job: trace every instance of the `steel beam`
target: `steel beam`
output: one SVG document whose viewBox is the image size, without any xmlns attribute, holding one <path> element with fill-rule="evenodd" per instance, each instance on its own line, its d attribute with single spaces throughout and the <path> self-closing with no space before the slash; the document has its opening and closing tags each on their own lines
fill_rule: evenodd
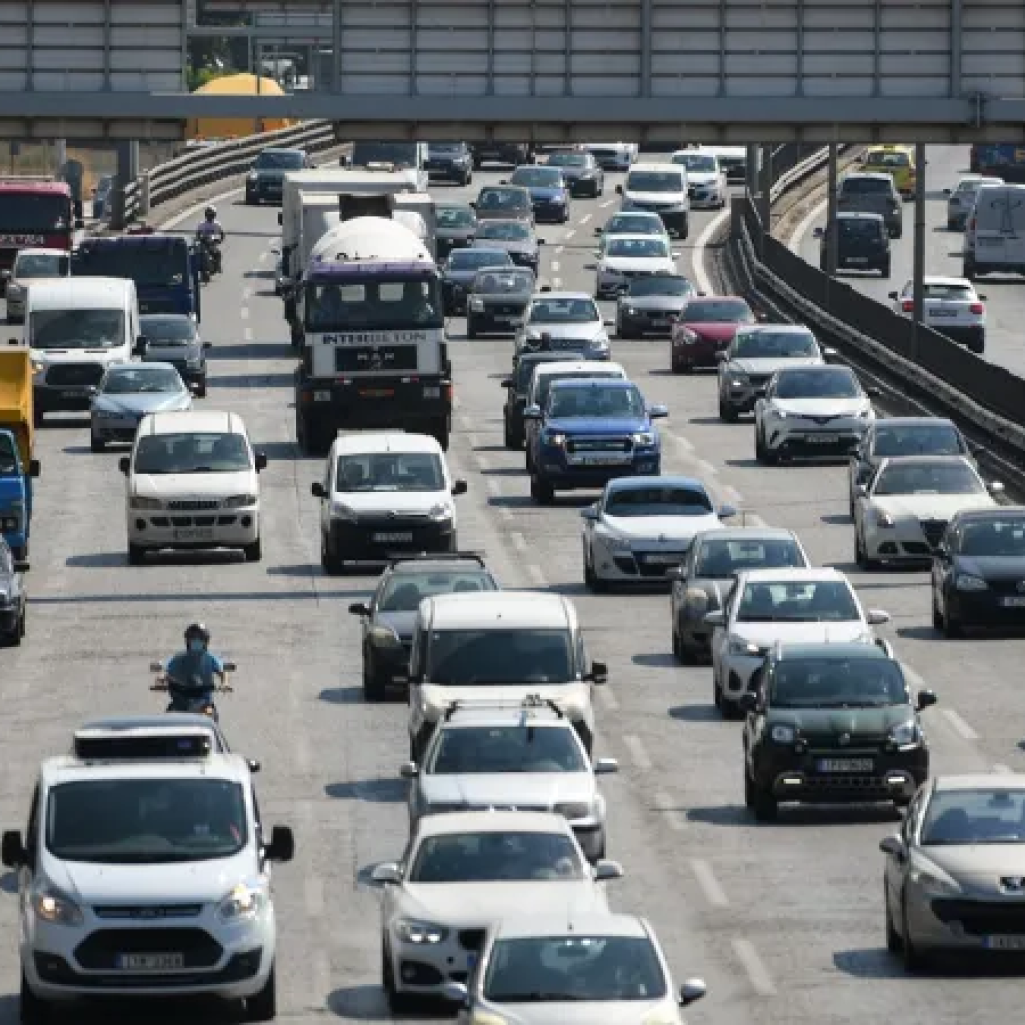
<svg viewBox="0 0 1025 1025">
<path fill-rule="evenodd" d="M 640 72 L 639 95 L 643 97 L 650 97 L 652 93 L 652 0 L 640 0 L 641 4 L 640 35 Z"/>
<path fill-rule="evenodd" d="M 830 144 L 828 148 L 827 183 L 826 258 L 826 272 L 831 277 L 836 276 L 839 248 L 837 216 L 838 159 L 837 144 Z"/>
<path fill-rule="evenodd" d="M 330 87 L 332 93 L 337 94 L 342 93 L 342 76 L 343 72 L 342 63 L 343 32 L 342 27 L 343 0 L 333 0 L 333 14 L 331 30 L 332 50 L 332 71 Z"/>
<path fill-rule="evenodd" d="M 948 0 L 950 7 L 950 38 L 951 50 L 950 54 L 949 95 L 953 97 L 960 96 L 962 92 L 961 72 L 962 68 L 962 0 Z"/>
<path fill-rule="evenodd" d="M 926 256 L 926 213 L 925 208 L 926 150 L 924 145 L 920 143 L 916 145 L 916 166 L 919 172 L 916 179 L 914 206 L 913 273 L 913 326 L 911 359 L 917 363 L 920 329 L 924 316 L 924 283 Z"/>
</svg>

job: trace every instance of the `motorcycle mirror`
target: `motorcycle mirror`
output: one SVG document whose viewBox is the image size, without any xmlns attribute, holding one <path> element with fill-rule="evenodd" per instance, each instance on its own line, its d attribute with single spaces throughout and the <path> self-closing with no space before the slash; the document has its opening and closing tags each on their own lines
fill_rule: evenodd
<svg viewBox="0 0 1025 1025">
<path fill-rule="evenodd" d="M 237 664 L 233 662 L 224 662 L 223 665 L 224 672 L 228 673 L 232 673 L 237 671 Z"/>
<path fill-rule="evenodd" d="M 247 763 L 251 773 L 258 773 L 261 769 L 261 764 L 258 760 L 254 759 L 247 759 Z"/>
</svg>

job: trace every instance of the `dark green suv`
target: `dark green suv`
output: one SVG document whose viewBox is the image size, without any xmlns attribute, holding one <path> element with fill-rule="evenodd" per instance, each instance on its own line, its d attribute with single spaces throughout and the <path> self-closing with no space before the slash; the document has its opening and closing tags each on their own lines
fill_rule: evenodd
<svg viewBox="0 0 1025 1025">
<path fill-rule="evenodd" d="M 781 802 L 825 804 L 893 802 L 899 806 L 908 804 L 929 773 L 929 748 L 917 713 L 937 702 L 936 694 L 924 689 L 913 699 L 900 664 L 879 646 L 867 643 L 777 644 L 752 679 L 750 689 L 741 699 L 740 708 L 747 713 L 743 734 L 745 803 L 760 821 L 774 820 Z"/>
</svg>

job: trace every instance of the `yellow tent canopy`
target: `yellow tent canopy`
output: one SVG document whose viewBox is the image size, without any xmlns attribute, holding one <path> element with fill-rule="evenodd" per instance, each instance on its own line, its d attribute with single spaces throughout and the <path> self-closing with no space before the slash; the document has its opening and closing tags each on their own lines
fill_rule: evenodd
<svg viewBox="0 0 1025 1025">
<path fill-rule="evenodd" d="M 278 118 L 263 118 L 256 121 L 250 119 L 201 118 L 188 120 L 186 136 L 190 139 L 225 139 L 278 130 L 291 127 L 294 121 Z M 271 78 L 256 76 L 247 72 L 214 79 L 196 90 L 196 94 L 243 95 L 284 95 L 283 89 Z"/>
</svg>

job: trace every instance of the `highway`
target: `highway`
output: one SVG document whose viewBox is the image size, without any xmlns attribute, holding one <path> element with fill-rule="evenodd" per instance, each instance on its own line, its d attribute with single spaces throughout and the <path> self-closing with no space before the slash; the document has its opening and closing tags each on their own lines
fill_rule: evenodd
<svg viewBox="0 0 1025 1025">
<path fill-rule="evenodd" d="M 318 512 L 309 485 L 322 477 L 322 460 L 302 458 L 294 445 L 291 381 L 294 361 L 272 280 L 277 211 L 243 207 L 237 197 L 217 202 L 226 231 L 225 272 L 206 289 L 202 329 L 213 348 L 209 396 L 199 405 L 238 411 L 271 464 L 263 475 L 264 562 L 246 565 L 237 556 L 168 557 L 139 568 L 128 567 L 119 454 L 91 455 L 83 421 L 43 428 L 36 443 L 43 470 L 36 497 L 28 635 L 23 647 L 0 652 L 4 723 L 0 824 L 23 829 L 39 759 L 68 749 L 71 728 L 91 715 L 159 710 L 161 700 L 148 692 L 147 663 L 180 647 L 183 626 L 200 618 L 213 630 L 213 649 L 239 663 L 234 692 L 221 701 L 222 721 L 235 747 L 264 763 L 256 781 L 264 823 L 295 827 L 297 860 L 274 870 L 279 929 L 279 1020 L 290 1023 L 388 1021 L 380 980 L 380 937 L 376 895 L 363 884 L 369 866 L 401 856 L 405 842 L 404 786 L 396 772 L 406 756 L 405 704 L 365 705 L 361 698 L 358 624 L 346 606 L 369 595 L 371 577 L 326 578 L 319 567 Z M 743 807 L 740 724 L 720 721 L 711 704 L 710 669 L 674 666 L 665 593 L 591 595 L 583 588 L 579 511 L 593 496 L 560 497 L 554 509 L 532 505 L 521 454 L 503 449 L 500 380 L 509 370 L 512 340 L 466 340 L 461 320 L 450 328 L 458 401 L 450 464 L 470 485 L 459 506 L 461 548 L 481 550 L 506 587 L 554 589 L 577 603 L 594 657 L 610 663 L 610 684 L 599 690 L 599 754 L 619 758 L 622 772 L 605 783 L 610 805 L 609 856 L 623 861 L 627 878 L 609 885 L 613 905 L 649 916 L 667 949 L 676 978 L 704 977 L 710 994 L 685 1015 L 692 1025 L 835 1025 L 900 1020 L 907 1025 L 1004 1025 L 1022 1013 L 1020 979 L 957 968 L 910 979 L 884 948 L 880 840 L 900 822 L 889 809 L 786 810 L 774 826 L 756 826 Z M 613 342 L 613 358 L 623 363 L 650 402 L 666 402 L 664 471 L 695 474 L 752 517 L 797 530 L 814 560 L 849 571 L 866 606 L 890 611 L 893 623 L 883 628 L 916 680 L 938 691 L 941 704 L 924 713 L 938 773 L 1025 766 L 1017 741 L 1025 734 L 1024 642 L 1021 638 L 944 641 L 931 629 L 925 573 L 861 573 L 854 566 L 844 467 L 757 467 L 750 421 L 725 426 L 717 418 L 714 377 L 669 375 L 667 341 Z M 555 287 L 593 289 L 593 232 L 616 208 L 611 176 L 602 200 L 577 200 L 568 226 L 544 226 L 544 278 Z M 18 1021 L 17 901 L 10 873 L 0 892 L 0 1025 Z M 694 245 L 713 214 L 695 214 L 680 264 L 689 275 L 705 257 Z M 936 191 L 966 163 L 959 150 L 933 156 Z M 498 174 L 484 173 L 467 189 L 438 187 L 438 197 L 465 197 Z M 956 249 L 957 240 L 930 230 L 930 253 Z M 986 286 L 993 301 L 1015 286 Z"/>
<path fill-rule="evenodd" d="M 960 177 L 969 173 L 969 146 L 929 146 L 927 150 L 926 178 L 926 274 L 962 276 L 962 232 L 947 230 L 946 199 L 942 189 L 955 187 Z M 987 299 L 987 334 L 985 358 L 1020 375 L 1025 375 L 1025 337 L 1021 330 L 1022 317 L 1025 312 L 1025 280 L 1015 275 L 993 275 L 980 278 L 975 282 L 977 291 Z M 901 290 L 913 275 L 914 203 L 904 203 L 903 237 L 892 241 L 892 277 L 887 281 L 875 274 L 844 272 L 841 279 L 865 294 L 892 308 L 888 293 Z M 801 221 L 784 241 L 790 249 L 816 267 L 819 260 L 819 241 L 813 237 L 814 228 L 824 226 L 827 206 L 823 200 Z"/>
</svg>

